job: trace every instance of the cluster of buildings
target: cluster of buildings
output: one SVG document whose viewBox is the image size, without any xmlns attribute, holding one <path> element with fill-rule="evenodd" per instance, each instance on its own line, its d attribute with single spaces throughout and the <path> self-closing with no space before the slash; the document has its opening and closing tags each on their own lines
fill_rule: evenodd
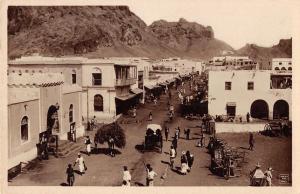
<svg viewBox="0 0 300 194">
<path fill-rule="evenodd" d="M 195 62 L 176 58 L 172 59 L 157 61 L 153 61 L 147 58 L 109 58 L 91 59 L 80 57 L 62 57 L 58 58 L 52 57 L 30 56 L 32 57 L 23 57 L 8 61 L 8 134 L 8 147 L 9 169 L 24 161 L 29 161 L 37 156 L 37 149 L 36 144 L 40 142 L 44 133 L 55 135 L 61 140 L 68 140 L 70 133 L 76 133 L 77 137 L 83 136 L 85 129 L 83 123 L 86 123 L 95 116 L 98 122 L 108 123 L 113 121 L 139 102 L 143 102 L 146 90 L 150 90 L 156 87 L 160 84 L 174 82 L 175 78 L 189 74 L 201 71 Z M 164 69 L 160 69 L 166 63 L 168 63 L 168 67 Z"/>
<path fill-rule="evenodd" d="M 232 56 L 216 57 L 207 64 L 201 61 L 173 58 L 158 60 L 152 60 L 148 58 L 107 58 L 91 59 L 80 57 L 50 57 L 32 56 L 15 59 L 8 62 L 8 147 L 9 169 L 24 161 L 29 161 L 37 156 L 37 149 L 36 144 L 41 141 L 41 136 L 45 133 L 56 135 L 60 140 L 67 140 L 71 132 L 75 132 L 77 137 L 83 136 L 85 131 L 84 124 L 95 116 L 98 122 L 108 123 L 113 121 L 138 103 L 144 103 L 145 95 L 150 91 L 161 85 L 165 86 L 184 76 L 208 70 L 208 114 L 213 115 L 224 115 L 234 117 L 239 117 L 245 120 L 248 112 L 252 118 L 263 119 L 292 119 L 292 60 L 283 58 L 273 59 L 271 70 L 259 70 L 257 63 L 246 57 L 236 57 Z"/>
</svg>

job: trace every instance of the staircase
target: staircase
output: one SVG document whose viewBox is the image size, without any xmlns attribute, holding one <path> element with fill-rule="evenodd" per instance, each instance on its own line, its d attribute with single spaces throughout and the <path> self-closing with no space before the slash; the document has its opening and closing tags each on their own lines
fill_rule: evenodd
<svg viewBox="0 0 300 194">
<path fill-rule="evenodd" d="M 58 145 L 58 149 L 57 156 L 62 158 L 67 157 L 70 155 L 74 153 L 77 153 L 81 151 L 85 150 L 85 146 L 83 140 L 84 142 L 83 138 L 80 138 L 76 141 L 78 142 L 73 142 L 66 140 L 59 140 Z"/>
</svg>

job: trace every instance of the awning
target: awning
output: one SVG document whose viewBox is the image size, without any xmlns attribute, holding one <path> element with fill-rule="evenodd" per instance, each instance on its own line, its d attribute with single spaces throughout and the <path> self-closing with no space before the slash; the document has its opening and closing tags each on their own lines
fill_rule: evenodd
<svg viewBox="0 0 300 194">
<path fill-rule="evenodd" d="M 147 89 L 151 90 L 155 88 L 157 86 L 151 85 L 145 85 L 144 87 Z"/>
<path fill-rule="evenodd" d="M 164 86 L 164 87 L 168 85 L 168 83 L 164 82 L 162 83 L 161 83 L 158 85 Z"/>
<path fill-rule="evenodd" d="M 128 100 L 136 96 L 136 94 L 129 94 L 121 96 L 116 96 L 117 99 L 124 101 Z"/>
<path fill-rule="evenodd" d="M 136 89 L 131 89 L 131 92 L 135 94 L 139 94 L 143 93 L 143 90 L 139 88 L 134 88 Z"/>
<path fill-rule="evenodd" d="M 236 106 L 236 102 L 227 102 L 227 106 Z"/>
</svg>

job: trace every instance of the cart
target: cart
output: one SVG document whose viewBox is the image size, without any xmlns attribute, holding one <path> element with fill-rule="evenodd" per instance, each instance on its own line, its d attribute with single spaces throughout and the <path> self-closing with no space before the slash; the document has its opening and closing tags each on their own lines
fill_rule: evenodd
<svg viewBox="0 0 300 194">
<path fill-rule="evenodd" d="M 158 150 L 161 154 L 162 152 L 163 143 L 162 136 L 162 129 L 161 125 L 157 124 L 148 124 L 146 130 L 146 132 L 144 144 L 144 151 L 151 151 Z"/>
</svg>

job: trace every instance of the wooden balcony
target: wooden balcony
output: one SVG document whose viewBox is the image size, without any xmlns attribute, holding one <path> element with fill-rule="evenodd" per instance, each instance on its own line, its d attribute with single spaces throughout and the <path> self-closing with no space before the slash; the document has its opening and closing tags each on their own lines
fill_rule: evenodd
<svg viewBox="0 0 300 194">
<path fill-rule="evenodd" d="M 127 79 L 116 79 L 115 86 L 125 86 L 132 85 L 136 83 L 136 78 L 129 78 Z"/>
</svg>

